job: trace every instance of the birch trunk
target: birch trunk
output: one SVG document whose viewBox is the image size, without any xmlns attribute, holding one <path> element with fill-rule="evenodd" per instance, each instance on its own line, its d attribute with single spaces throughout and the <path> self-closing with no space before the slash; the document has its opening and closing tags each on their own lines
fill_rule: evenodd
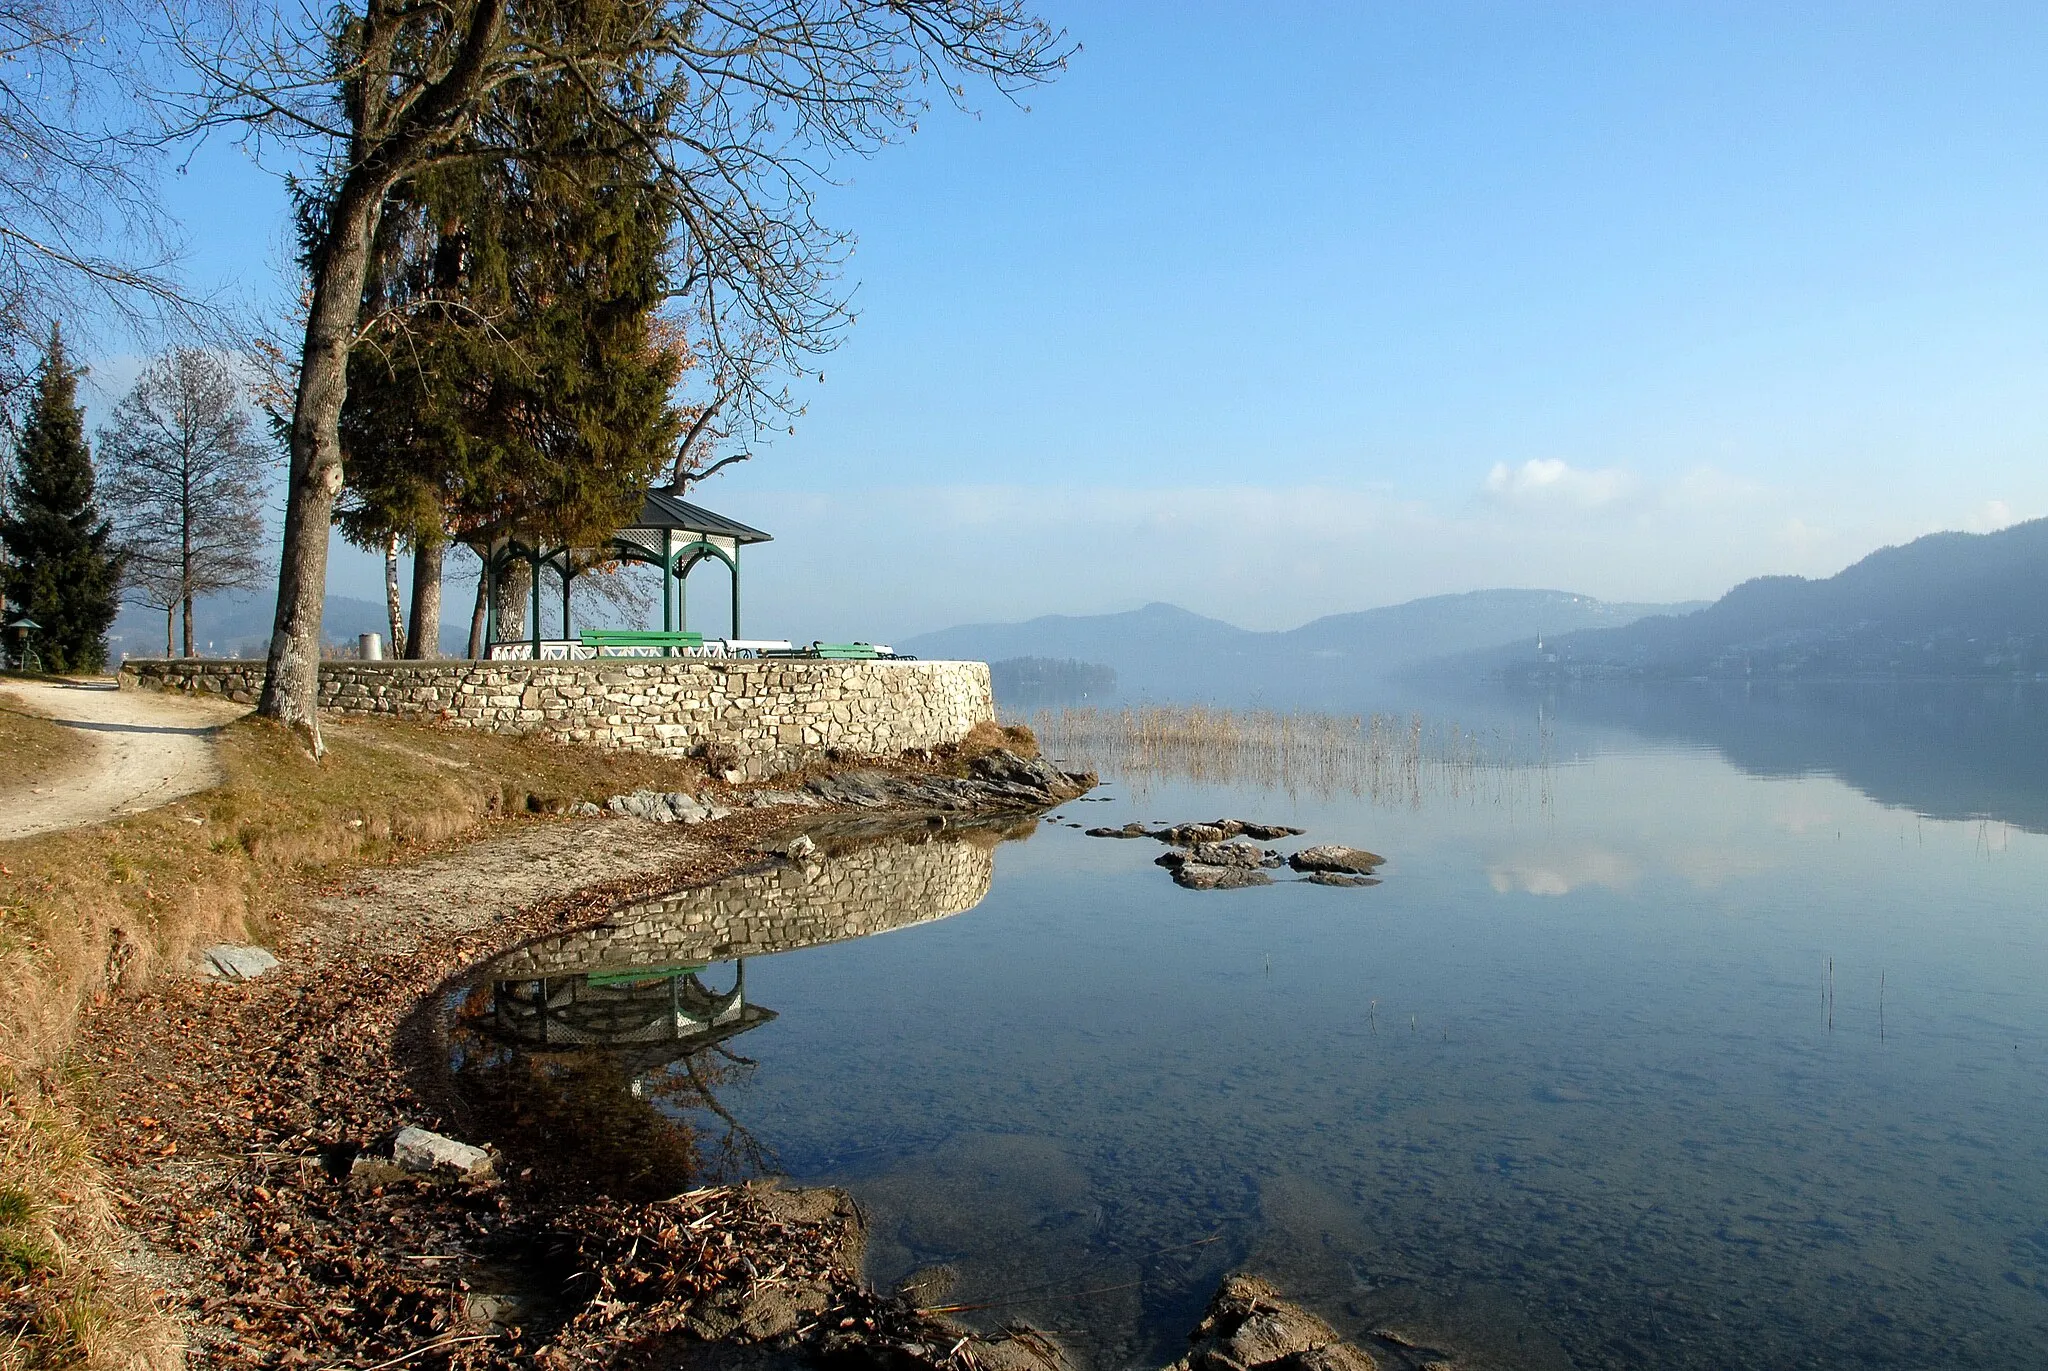
<svg viewBox="0 0 2048 1371">
<path fill-rule="evenodd" d="M 390 655 L 394 660 L 407 657 L 405 623 L 399 584 L 398 561 L 398 534 L 388 534 L 384 550 L 386 605 L 389 630 Z"/>
</svg>

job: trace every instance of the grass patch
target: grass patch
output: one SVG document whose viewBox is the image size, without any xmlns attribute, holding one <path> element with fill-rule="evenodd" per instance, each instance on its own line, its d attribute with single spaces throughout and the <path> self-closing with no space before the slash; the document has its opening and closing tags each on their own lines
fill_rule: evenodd
<svg viewBox="0 0 2048 1371">
<path fill-rule="evenodd" d="M 641 787 L 696 791 L 704 777 L 697 763 L 381 720 L 323 719 L 327 755 L 317 763 L 288 731 L 252 717 L 223 728 L 218 745 L 227 779 L 218 788 L 108 824 L 0 843 L 0 975 L 10 992 L 0 1000 L 0 1366 L 178 1364 L 176 1329 L 143 1282 L 118 1259 L 126 1238 L 90 1157 L 66 1081 L 67 1059 L 82 1013 L 189 961 L 198 948 L 218 941 L 273 941 L 305 887 L 334 882 L 347 871 L 411 858 L 493 823 L 515 823 Z M 0 775 L 55 752 L 33 716 L 0 711 Z"/>
</svg>

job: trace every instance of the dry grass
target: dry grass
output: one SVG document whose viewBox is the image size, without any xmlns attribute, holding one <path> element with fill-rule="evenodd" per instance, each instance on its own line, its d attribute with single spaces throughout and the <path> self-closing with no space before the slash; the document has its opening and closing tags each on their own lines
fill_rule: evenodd
<svg viewBox="0 0 2048 1371">
<path fill-rule="evenodd" d="M 1041 711 L 1030 722 L 1048 751 L 1068 764 L 1081 764 L 1138 785 L 1161 780 L 1250 786 L 1325 797 L 1346 794 L 1380 803 L 1417 805 L 1430 798 L 1515 801 L 1526 796 L 1532 775 L 1540 785 L 1547 768 L 1513 740 L 1498 734 L 1481 735 L 1451 723 L 1432 724 L 1419 715 L 1338 716 L 1314 712 L 1241 711 L 1177 706 L 1147 706 L 1117 710 L 1073 708 Z"/>
<path fill-rule="evenodd" d="M 67 1078 L 67 1055 L 83 1012 L 190 960 L 197 948 L 219 941 L 265 941 L 289 918 L 296 892 L 364 866 L 399 860 L 496 822 L 643 787 L 696 790 L 703 777 L 697 764 L 379 721 L 331 721 L 326 726 L 328 756 L 316 765 L 291 734 L 251 718 L 223 729 L 220 746 L 227 779 L 219 788 L 114 823 L 0 844 L 0 1049 L 0 1367 L 176 1365 L 180 1358 L 175 1326 L 159 1314 L 144 1281 L 119 1261 L 126 1239 L 84 1145 Z M 27 716 L 0 713 L 0 774 L 49 754 L 49 741 Z"/>
<path fill-rule="evenodd" d="M 998 750 L 1008 751 L 1028 761 L 1040 757 L 1039 742 L 1032 729 L 1023 723 L 1001 724 L 994 721 L 983 721 L 975 725 L 953 749 L 953 759 L 963 764 Z"/>
</svg>

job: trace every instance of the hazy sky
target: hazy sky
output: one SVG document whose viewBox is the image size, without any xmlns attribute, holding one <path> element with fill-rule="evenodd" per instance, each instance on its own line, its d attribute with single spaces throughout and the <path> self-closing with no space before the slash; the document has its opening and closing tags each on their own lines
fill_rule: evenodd
<svg viewBox="0 0 2048 1371">
<path fill-rule="evenodd" d="M 849 272 L 861 313 L 791 436 L 699 489 L 702 502 L 778 534 L 747 559 L 750 634 L 891 637 L 960 621 L 1116 610 L 1160 598 L 1258 628 L 1450 590 L 1539 585 L 1626 599 L 1708 597 L 1761 572 L 1831 573 L 1880 544 L 1940 528 L 1988 528 L 2048 512 L 2048 6 L 1979 4 L 1537 4 L 1047 4 L 1084 46 L 1067 75 L 1019 111 L 984 96 L 978 118 L 936 111 L 912 139 L 846 171 L 827 214 L 861 239 Z M 217 147 L 173 187 L 195 242 L 196 274 L 260 290 L 282 256 L 283 196 L 232 149 Z M 357 555 L 336 561 L 335 591 L 374 595 L 375 567 Z"/>
</svg>

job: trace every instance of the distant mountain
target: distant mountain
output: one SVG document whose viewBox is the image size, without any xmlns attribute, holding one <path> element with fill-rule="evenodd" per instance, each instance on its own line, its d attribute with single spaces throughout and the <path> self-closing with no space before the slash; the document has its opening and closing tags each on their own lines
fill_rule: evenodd
<svg viewBox="0 0 2048 1371">
<path fill-rule="evenodd" d="M 924 657 L 998 661 L 1021 657 L 1064 658 L 1107 666 L 1116 672 L 1120 694 L 1165 699 L 1263 700 L 1274 703 L 1344 702 L 1359 688 L 1385 679 L 1418 662 L 1523 638 L 1629 623 L 1651 614 L 1682 612 L 1696 606 L 1615 604 L 1565 592 L 1541 590 L 1491 590 L 1423 599 L 1378 609 L 1328 616 L 1288 631 L 1254 632 L 1162 602 L 1124 613 L 1093 616 L 1047 616 L 1020 623 L 966 625 L 897 641 L 898 650 Z"/>
<path fill-rule="evenodd" d="M 195 648 L 201 656 L 258 657 L 265 655 L 275 613 L 275 593 L 268 590 L 256 592 L 236 592 L 202 597 L 195 606 Z M 125 602 L 108 636 L 111 656 L 157 657 L 164 654 L 166 621 L 161 610 Z M 323 610 L 322 635 L 329 644 L 354 643 L 361 632 L 389 634 L 387 614 L 383 603 L 340 596 L 328 596 Z M 466 632 L 444 627 L 441 636 L 442 655 L 460 656 L 467 648 Z M 182 626 L 176 632 L 181 642 Z"/>
<path fill-rule="evenodd" d="M 1539 652 L 1534 640 L 1468 661 L 1512 679 L 1635 676 L 1654 678 L 1921 679 L 1965 677 L 2030 678 L 2048 672 L 2048 518 L 1988 534 L 1940 533 L 1879 550 L 1829 579 L 1770 576 L 1742 583 L 1707 609 L 1681 618 L 1654 617 L 1604 631 L 1547 635 Z"/>
</svg>

